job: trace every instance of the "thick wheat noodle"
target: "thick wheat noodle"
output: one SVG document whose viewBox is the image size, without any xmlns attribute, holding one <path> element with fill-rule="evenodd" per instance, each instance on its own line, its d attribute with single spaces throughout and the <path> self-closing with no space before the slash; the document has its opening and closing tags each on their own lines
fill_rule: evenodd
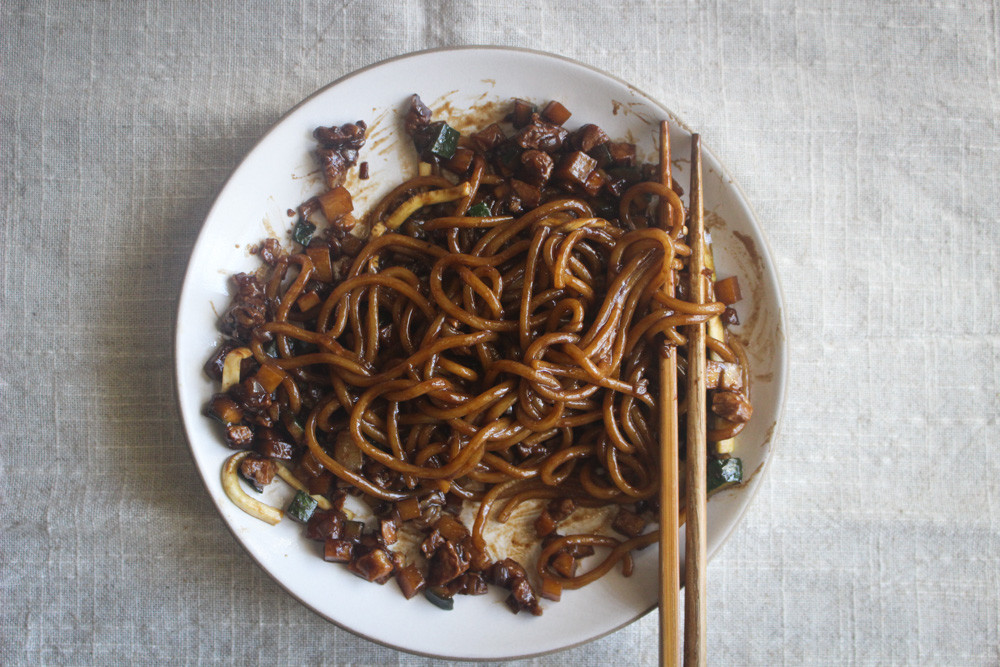
<svg viewBox="0 0 1000 667">
<path fill-rule="evenodd" d="M 304 419 L 303 439 L 309 453 L 336 477 L 374 499 L 399 500 L 446 488 L 461 498 L 480 501 L 471 533 L 475 549 L 486 549 L 484 529 L 500 499 L 508 499 L 494 519 L 505 522 L 525 499 L 571 498 L 584 507 L 634 503 L 657 494 L 657 399 L 647 388 L 657 384 L 660 349 L 687 343 L 673 327 L 706 320 L 723 312 L 723 304 L 696 305 L 668 295 L 664 288 L 692 250 L 681 241 L 685 212 L 674 190 L 654 183 L 635 184 L 619 199 L 622 227 L 595 216 L 593 205 L 581 197 L 551 199 L 520 216 L 468 216 L 466 211 L 501 181 L 486 172 L 484 160 L 477 155 L 468 174 L 470 194 L 458 201 L 421 209 L 422 221 L 404 224 L 402 229 L 420 228 L 416 236 L 392 232 L 370 239 L 350 262 L 342 280 L 319 292 L 321 303 L 293 316 L 293 307 L 316 280 L 314 265 L 305 253 L 279 258 L 264 289 L 275 316 L 259 328 L 250 347 L 255 361 L 281 375 L 279 401 Z M 573 589 L 595 580 L 619 562 L 631 563 L 630 551 L 657 541 L 656 531 L 625 541 L 597 535 L 559 537 L 544 548 L 538 573 Z M 551 573 L 547 563 L 556 552 L 576 544 L 611 548 L 605 560 L 587 573 L 567 579 Z M 453 186 L 441 176 L 422 176 L 398 185 L 369 213 L 368 224 L 378 223 L 414 192 Z M 669 231 L 647 226 L 649 197 L 665 197 L 671 210 Z M 348 438 L 368 463 L 350 468 L 329 453 L 336 438 Z M 709 345 L 721 358 L 739 362 L 745 375 L 746 355 L 736 342 L 717 341 Z M 306 377 L 326 393 L 318 398 L 298 386 Z M 391 477 L 369 475 L 369 462 L 388 469 Z M 743 427 L 727 424 L 715 437 Z"/>
<path fill-rule="evenodd" d="M 559 537 L 552 541 L 542 550 L 537 563 L 537 571 L 540 577 L 558 581 L 564 589 L 577 589 L 599 579 L 624 558 L 628 564 L 628 571 L 632 570 L 630 551 L 643 548 L 658 541 L 660 532 L 656 530 L 625 541 L 620 541 L 615 538 L 599 535 L 575 535 Z M 548 562 L 554 554 L 571 546 L 612 547 L 611 551 L 601 563 L 585 573 L 571 577 L 563 577 L 550 571 L 548 567 Z"/>
</svg>

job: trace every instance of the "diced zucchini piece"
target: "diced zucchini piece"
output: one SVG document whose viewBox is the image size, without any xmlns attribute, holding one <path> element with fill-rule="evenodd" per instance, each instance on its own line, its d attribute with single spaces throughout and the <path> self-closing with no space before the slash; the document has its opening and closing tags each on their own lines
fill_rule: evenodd
<svg viewBox="0 0 1000 667">
<path fill-rule="evenodd" d="M 310 518 L 318 505 L 318 501 L 303 491 L 297 491 L 287 510 L 287 514 L 293 519 L 301 523 L 306 523 Z"/>
<path fill-rule="evenodd" d="M 428 588 L 424 590 L 424 595 L 426 599 L 436 606 L 444 610 L 454 610 L 454 599 L 443 594 L 445 591 L 440 587 L 435 587 L 433 588 Z"/>
<path fill-rule="evenodd" d="M 454 156 L 458 146 L 459 132 L 443 121 L 432 125 L 428 128 L 431 133 L 427 151 L 443 159 L 449 159 Z"/>
<path fill-rule="evenodd" d="M 295 241 L 305 246 L 309 243 L 316 229 L 316 225 L 303 218 L 296 223 L 293 232 L 293 237 Z"/>
<path fill-rule="evenodd" d="M 741 483 L 743 479 L 742 460 L 736 456 L 724 459 L 709 458 L 707 469 L 707 491 L 710 493 L 724 488 L 728 486 Z"/>
<path fill-rule="evenodd" d="M 488 217 L 492 215 L 491 211 L 485 204 L 480 202 L 471 207 L 466 211 L 466 215 L 470 217 Z"/>
</svg>

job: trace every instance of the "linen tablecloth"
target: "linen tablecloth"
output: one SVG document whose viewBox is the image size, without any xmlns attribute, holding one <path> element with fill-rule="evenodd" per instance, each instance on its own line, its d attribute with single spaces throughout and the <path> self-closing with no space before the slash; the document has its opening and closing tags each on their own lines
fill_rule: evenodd
<svg viewBox="0 0 1000 667">
<path fill-rule="evenodd" d="M 303 96 L 358 67 L 413 50 L 449 45 L 490 44 L 540 48 L 580 60 L 637 84 L 697 128 L 746 191 L 771 241 L 786 297 L 791 369 L 785 416 L 768 475 L 745 520 L 708 568 L 710 664 L 1000 664 L 1000 456 L 997 433 L 1000 366 L 1000 197 L 1000 8 L 995 1 L 866 3 L 763 0 L 733 3 L 550 0 L 531 3 L 411 1 L 258 3 L 52 2 L 0 4 L 0 281 L 0 324 L 6 349 L 0 356 L 0 664 L 130 663 L 429 664 L 429 660 L 371 644 L 326 622 L 286 594 L 251 561 L 220 521 L 198 479 L 174 406 L 171 343 L 176 304 L 185 265 L 201 222 L 225 178 L 267 128 Z M 524 664 L 654 664 L 657 653 L 657 621 L 653 615 L 594 643 Z"/>
</svg>

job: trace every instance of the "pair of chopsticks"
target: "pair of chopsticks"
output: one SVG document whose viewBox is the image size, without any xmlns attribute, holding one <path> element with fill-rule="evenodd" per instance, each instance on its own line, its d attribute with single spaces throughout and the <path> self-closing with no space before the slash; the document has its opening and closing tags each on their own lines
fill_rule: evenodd
<svg viewBox="0 0 1000 667">
<path fill-rule="evenodd" d="M 704 322 L 688 326 L 687 422 L 686 483 L 687 499 L 685 583 L 684 665 L 690 667 L 706 665 L 706 617 L 705 584 L 706 556 L 707 414 L 705 376 L 706 355 Z M 677 349 L 669 346 L 661 361 L 660 376 L 661 409 L 660 414 L 661 453 L 660 507 L 660 665 L 676 665 L 680 654 L 678 626 L 679 570 L 679 502 L 677 389 L 676 385 Z M 689 243 L 692 250 L 689 266 L 691 299 L 698 304 L 706 303 L 705 253 L 702 172 L 700 136 L 695 133 L 692 137 Z M 666 187 L 672 187 L 669 124 L 664 120 L 660 127 L 659 181 Z M 662 227 L 668 228 L 669 206 L 661 196 L 659 220 Z M 668 291 L 675 292 L 672 270 Z"/>
</svg>

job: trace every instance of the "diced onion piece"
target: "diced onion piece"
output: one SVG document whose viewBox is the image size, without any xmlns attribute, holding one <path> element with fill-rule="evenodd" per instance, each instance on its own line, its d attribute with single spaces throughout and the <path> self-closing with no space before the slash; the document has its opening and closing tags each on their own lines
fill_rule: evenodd
<svg viewBox="0 0 1000 667">
<path fill-rule="evenodd" d="M 221 384 L 221 391 L 225 392 L 240 381 L 241 364 L 244 359 L 249 358 L 252 354 L 251 349 L 244 347 L 240 347 L 235 349 L 228 353 L 224 361 Z"/>
<path fill-rule="evenodd" d="M 251 452 L 247 451 L 241 451 L 228 458 L 222 468 L 221 480 L 223 489 L 227 496 L 235 505 L 248 514 L 271 525 L 279 523 L 283 515 L 282 510 L 263 503 L 249 496 L 241 487 L 238 476 L 239 463 Z M 278 466 L 279 472 L 282 466 Z"/>
<path fill-rule="evenodd" d="M 432 174 L 432 165 L 429 163 L 421 161 L 418 165 L 418 176 L 428 176 Z"/>
<path fill-rule="evenodd" d="M 300 310 L 304 312 L 316 306 L 322 301 L 316 292 L 306 292 L 297 300 L 297 304 Z"/>
<path fill-rule="evenodd" d="M 318 200 L 325 216 L 329 222 L 334 222 L 344 215 L 353 211 L 353 202 L 350 192 L 345 188 L 341 186 L 332 189 L 323 194 L 318 196 Z"/>
<path fill-rule="evenodd" d="M 311 247 L 306 249 L 306 253 L 313 263 L 315 276 L 318 280 L 329 283 L 333 280 L 332 264 L 329 247 Z M 301 297 L 298 305 L 302 306 Z M 307 294 L 316 294 L 312 292 Z"/>
<path fill-rule="evenodd" d="M 559 601 L 561 597 L 562 587 L 561 583 L 557 580 L 546 577 L 541 580 L 540 594 L 543 598 L 554 601 Z"/>
<path fill-rule="evenodd" d="M 447 188 L 420 193 L 414 195 L 404 202 L 385 222 L 385 226 L 391 230 L 398 229 L 411 215 L 424 206 L 452 201 L 468 196 L 471 190 L 471 185 L 467 181 L 458 185 Z"/>
<path fill-rule="evenodd" d="M 541 114 L 547 121 L 557 125 L 563 125 L 572 115 L 564 105 L 556 101 L 550 101 L 542 111 Z"/>
<path fill-rule="evenodd" d="M 279 477 L 295 489 L 304 493 L 308 494 L 308 488 L 293 474 L 291 470 L 281 464 L 277 464 L 277 473 Z M 331 510 L 333 506 L 328 499 L 322 496 L 310 494 L 313 499 L 317 501 L 319 507 L 324 510 Z"/>
<path fill-rule="evenodd" d="M 286 376 L 284 372 L 277 368 L 268 364 L 264 364 L 260 368 L 254 378 L 259 382 L 266 392 L 273 393 L 282 382 Z"/>
<path fill-rule="evenodd" d="M 715 282 L 714 287 L 716 298 L 727 305 L 731 305 L 741 300 L 742 296 L 737 276 L 732 276 Z"/>
<path fill-rule="evenodd" d="M 720 316 L 714 316 L 706 323 L 706 335 L 721 341 L 726 341 L 725 330 Z M 732 454 L 735 450 L 735 438 L 730 438 L 710 444 L 716 455 Z M 715 266 L 713 250 L 713 244 L 709 242 L 705 244 L 705 266 L 712 270 L 712 277 L 715 278 Z M 720 422 L 718 417 L 713 414 L 708 414 L 710 428 L 717 427 Z M 709 356 L 713 359 L 722 361 L 713 351 Z"/>
<path fill-rule="evenodd" d="M 420 514 L 419 500 L 415 497 L 412 497 L 401 500 L 396 503 L 396 509 L 399 514 L 401 520 L 406 521 L 418 518 Z"/>
</svg>

